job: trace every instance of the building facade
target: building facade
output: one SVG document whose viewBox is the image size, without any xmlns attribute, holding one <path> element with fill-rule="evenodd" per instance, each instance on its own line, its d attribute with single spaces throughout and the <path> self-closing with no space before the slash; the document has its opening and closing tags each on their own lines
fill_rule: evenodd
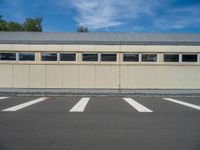
<svg viewBox="0 0 200 150">
<path fill-rule="evenodd" d="M 200 89 L 200 34 L 167 33 L 48 33 L 0 32 L 0 88 L 57 88 L 80 89 L 167 89 Z"/>
</svg>

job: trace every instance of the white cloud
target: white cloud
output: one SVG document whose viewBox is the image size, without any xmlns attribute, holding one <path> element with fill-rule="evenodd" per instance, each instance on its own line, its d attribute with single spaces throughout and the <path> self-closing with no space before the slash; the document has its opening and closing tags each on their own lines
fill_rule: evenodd
<svg viewBox="0 0 200 150">
<path fill-rule="evenodd" d="M 77 10 L 79 14 L 75 19 L 78 23 L 80 25 L 88 26 L 88 27 L 92 29 L 104 28 L 121 25 L 123 23 L 117 18 L 118 12 L 116 11 L 116 7 L 114 6 L 112 1 L 105 0 L 99 1 L 101 0 L 93 0 L 95 1 L 87 0 L 74 0 L 72 4 Z"/>
<path fill-rule="evenodd" d="M 200 25 L 200 12 L 199 14 L 200 6 L 198 5 L 184 6 L 180 7 L 173 5 L 178 0 L 170 0 L 172 1 L 166 0 L 120 0 L 122 1 L 114 0 L 71 0 L 72 5 L 77 11 L 79 15 L 75 17 L 75 21 L 80 25 L 88 26 L 91 29 L 97 30 L 102 28 L 105 29 L 118 26 L 125 24 L 130 24 L 131 21 L 133 23 L 129 26 L 133 26 L 135 31 L 137 26 L 137 31 L 139 31 L 145 28 L 143 27 L 159 30 L 182 29 L 187 27 Z M 137 21 L 141 21 L 146 19 L 149 25 L 145 24 L 140 27 Z"/>
<path fill-rule="evenodd" d="M 125 0 L 121 1 L 113 0 L 71 0 L 71 3 L 77 11 L 79 15 L 75 18 L 76 22 L 80 25 L 87 26 L 91 29 L 97 29 L 113 27 L 121 25 L 127 23 L 129 19 L 136 19 L 142 15 L 146 15 L 150 16 L 154 14 L 154 7 L 155 9 L 158 4 L 161 4 L 154 0 L 145 0 L 147 1 L 141 0 Z"/>
</svg>

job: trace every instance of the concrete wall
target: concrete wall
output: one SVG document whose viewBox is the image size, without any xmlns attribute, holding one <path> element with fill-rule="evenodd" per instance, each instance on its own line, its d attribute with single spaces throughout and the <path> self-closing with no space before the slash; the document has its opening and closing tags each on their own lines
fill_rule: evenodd
<svg viewBox="0 0 200 150">
<path fill-rule="evenodd" d="M 156 66 L 120 65 L 122 66 L 116 65 L 12 65 L 9 64 L 5 65 L 0 65 L 0 87 L 15 88 L 104 88 L 115 89 L 119 88 L 126 89 L 186 89 L 200 89 L 200 66 Z"/>
</svg>

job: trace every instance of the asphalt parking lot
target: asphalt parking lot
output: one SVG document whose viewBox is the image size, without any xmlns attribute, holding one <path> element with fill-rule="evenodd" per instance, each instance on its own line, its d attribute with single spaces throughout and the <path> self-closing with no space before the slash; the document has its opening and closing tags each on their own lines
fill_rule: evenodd
<svg viewBox="0 0 200 150">
<path fill-rule="evenodd" d="M 60 97 L 8 96 L 4 97 L 0 96 L 0 150 L 158 150 L 200 150 L 200 97 L 135 97 L 101 96 L 97 97 L 93 96 L 72 96 Z"/>
</svg>

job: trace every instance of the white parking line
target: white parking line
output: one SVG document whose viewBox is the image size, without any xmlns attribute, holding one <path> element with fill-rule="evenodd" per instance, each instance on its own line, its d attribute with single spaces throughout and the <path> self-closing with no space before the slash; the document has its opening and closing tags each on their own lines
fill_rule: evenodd
<svg viewBox="0 0 200 150">
<path fill-rule="evenodd" d="M 86 106 L 89 101 L 90 98 L 83 98 L 68 112 L 83 112 L 84 111 Z"/>
<path fill-rule="evenodd" d="M 0 100 L 7 99 L 9 97 L 0 97 Z"/>
<path fill-rule="evenodd" d="M 200 106 L 189 103 L 180 101 L 175 99 L 169 98 L 162 98 L 165 100 L 169 101 L 183 105 L 189 107 L 199 110 L 200 110 Z"/>
<path fill-rule="evenodd" d="M 153 111 L 142 105 L 131 98 L 122 98 L 127 102 L 138 111 L 141 112 L 153 112 Z"/>
<path fill-rule="evenodd" d="M 16 111 L 29 106 L 43 101 L 49 99 L 46 97 L 42 97 L 28 102 L 26 102 L 15 106 L 2 110 L 3 111 Z"/>
</svg>

